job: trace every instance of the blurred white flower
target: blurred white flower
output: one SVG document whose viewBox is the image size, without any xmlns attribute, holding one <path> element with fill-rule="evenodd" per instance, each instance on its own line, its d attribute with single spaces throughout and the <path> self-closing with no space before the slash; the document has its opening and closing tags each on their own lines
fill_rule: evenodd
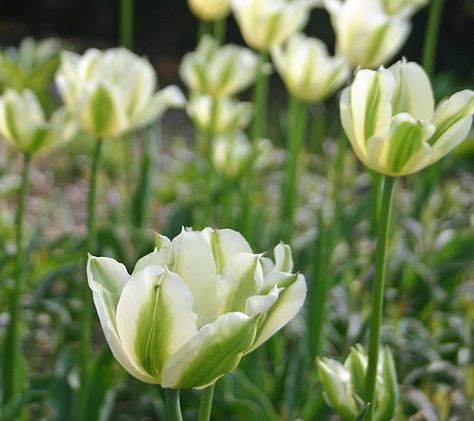
<svg viewBox="0 0 474 421">
<path fill-rule="evenodd" d="M 242 173 L 246 166 L 250 157 L 252 149 L 251 145 L 246 135 L 242 132 L 238 132 L 236 133 L 231 133 L 226 136 L 217 137 L 213 142 L 213 163 L 217 172 L 229 179 L 234 180 L 238 178 Z"/>
<path fill-rule="evenodd" d="M 226 17 L 230 12 L 230 0 L 188 0 L 188 4 L 192 12 L 200 19 L 206 21 L 212 21 L 220 19 Z"/>
</svg>

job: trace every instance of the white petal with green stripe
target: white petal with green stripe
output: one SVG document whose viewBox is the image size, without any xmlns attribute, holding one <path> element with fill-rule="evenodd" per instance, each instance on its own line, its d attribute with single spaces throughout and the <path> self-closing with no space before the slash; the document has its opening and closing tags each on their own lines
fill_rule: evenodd
<svg viewBox="0 0 474 421">
<path fill-rule="evenodd" d="M 162 369 L 167 359 L 172 355 L 197 333 L 196 319 L 192 310 L 193 300 L 191 292 L 182 279 L 175 274 L 157 266 L 152 266 L 141 271 L 132 277 L 123 290 L 117 309 L 117 325 L 120 338 L 128 354 L 140 367 L 154 378 L 160 381 Z"/>
<path fill-rule="evenodd" d="M 177 352 L 167 360 L 162 372 L 162 387 L 167 388 L 201 388 L 213 383 L 220 377 L 236 368 L 243 353 L 250 347 L 254 340 L 256 319 L 238 312 L 224 314 L 213 322 L 202 327 L 196 335 Z"/>
</svg>

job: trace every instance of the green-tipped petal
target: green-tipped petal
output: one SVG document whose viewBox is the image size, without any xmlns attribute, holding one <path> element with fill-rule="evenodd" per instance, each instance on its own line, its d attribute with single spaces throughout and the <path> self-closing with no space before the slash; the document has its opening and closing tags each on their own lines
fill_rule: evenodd
<svg viewBox="0 0 474 421">
<path fill-rule="evenodd" d="M 361 346 L 357 346 L 352 348 L 344 364 L 349 371 L 351 376 L 351 382 L 354 388 L 355 393 L 362 399 L 365 400 L 366 382 L 367 362 L 367 358 L 362 347 Z"/>
<path fill-rule="evenodd" d="M 201 328 L 198 333 L 167 361 L 162 371 L 162 386 L 166 388 L 200 388 L 212 384 L 220 377 L 236 368 L 244 351 L 254 342 L 256 319 L 238 312 L 221 315 L 216 321 Z"/>
<path fill-rule="evenodd" d="M 192 294 L 184 282 L 175 274 L 157 266 L 152 266 L 141 271 L 132 277 L 123 290 L 117 309 L 117 326 L 120 338 L 128 354 L 148 373 L 160 383 L 161 371 L 167 359 L 172 355 L 197 333 L 195 317 L 192 311 L 193 299 Z"/>
<path fill-rule="evenodd" d="M 382 370 L 383 386 L 383 391 L 378 397 L 378 404 L 375 415 L 375 421 L 387 421 L 391 420 L 395 413 L 399 398 L 399 393 L 398 384 L 394 360 L 389 348 L 385 348 L 383 352 L 383 366 Z"/>
<path fill-rule="evenodd" d="M 291 248 L 288 244 L 280 243 L 274 248 L 275 262 L 275 270 L 277 271 L 286 272 L 290 273 L 293 269 L 293 260 Z"/>
</svg>

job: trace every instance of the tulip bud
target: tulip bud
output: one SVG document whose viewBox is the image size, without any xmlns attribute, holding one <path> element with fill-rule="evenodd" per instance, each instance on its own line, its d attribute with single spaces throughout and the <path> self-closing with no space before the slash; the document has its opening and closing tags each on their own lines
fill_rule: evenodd
<svg viewBox="0 0 474 421">
<path fill-rule="evenodd" d="M 212 384 L 220 377 L 236 368 L 242 356 L 250 352 L 269 338 L 290 321 L 302 306 L 307 291 L 303 275 L 277 271 L 276 267 L 264 273 L 261 264 L 262 255 L 254 254 L 246 240 L 237 231 L 206 228 L 199 232 L 184 230 L 171 241 L 160 235 L 155 251 L 139 260 L 131 276 L 123 265 L 110 258 L 89 256 L 87 268 L 88 280 L 105 337 L 117 361 L 131 374 L 144 382 L 161 384 L 165 388 L 202 388 Z"/>
<path fill-rule="evenodd" d="M 249 140 L 243 132 L 230 133 L 227 137 L 222 136 L 215 139 L 213 147 L 213 163 L 217 172 L 229 179 L 234 180 L 238 178 L 242 173 L 247 163 L 251 153 L 251 146 Z"/>
<path fill-rule="evenodd" d="M 29 90 L 24 90 L 21 94 L 8 88 L 0 100 L 0 133 L 9 143 L 18 149 L 26 153 L 37 153 L 57 146 L 71 139 L 76 132 L 77 127 L 74 121 L 64 108 L 62 108 L 54 112 L 50 120 L 46 120 L 45 114 L 35 94 Z"/>
<path fill-rule="evenodd" d="M 240 102 L 230 97 L 215 98 L 205 95 L 193 95 L 187 109 L 188 114 L 191 118 L 195 126 L 201 130 L 215 134 L 221 134 L 226 133 L 240 129 L 244 129 L 250 121 L 252 110 L 251 104 L 246 102 Z"/>
<path fill-rule="evenodd" d="M 82 129 L 98 137 L 107 138 L 114 138 L 134 129 L 146 126 L 158 118 L 170 107 L 182 107 L 185 103 L 185 98 L 179 89 L 174 86 L 155 92 L 157 82 L 154 70 L 148 61 L 123 48 L 116 48 L 103 52 L 93 49 L 89 50 L 82 56 L 69 52 L 64 52 L 61 56 L 61 65 L 56 77 L 58 88 L 67 108 L 77 119 Z"/>
<path fill-rule="evenodd" d="M 399 15 L 389 15 L 384 11 L 380 0 L 344 0 L 324 0 L 325 6 L 331 16 L 331 20 L 336 36 L 337 52 L 345 57 L 349 64 L 354 67 L 375 68 L 389 61 L 400 49 L 408 36 L 410 29 L 410 24 L 408 20 Z"/>
<path fill-rule="evenodd" d="M 410 174 L 420 170 L 442 158 L 466 137 L 472 124 L 472 116 L 474 112 L 474 92 L 470 90 L 461 91 L 442 101 L 435 110 L 432 90 L 428 76 L 418 64 L 402 60 L 387 69 L 382 68 L 377 71 L 363 70 L 358 72 L 352 85 L 345 89 L 341 97 L 340 106 L 342 124 L 356 154 L 362 162 L 373 170 L 392 176 L 400 176 Z"/>
<path fill-rule="evenodd" d="M 258 57 L 249 49 L 229 44 L 220 47 L 218 42 L 209 36 L 205 36 L 201 40 L 195 52 L 192 52 L 185 55 L 180 66 L 180 76 L 186 84 L 191 90 L 216 97 L 231 96 L 236 94 L 249 87 L 255 79 L 257 73 L 258 63 Z"/>
<path fill-rule="evenodd" d="M 230 0 L 188 0 L 188 4 L 192 12 L 200 19 L 206 21 L 212 21 L 217 20 L 223 18 L 229 14 L 230 10 Z"/>
<path fill-rule="evenodd" d="M 273 47 L 284 41 L 291 35 L 302 28 L 306 23 L 309 17 L 310 10 L 318 4 L 320 0 L 296 0 L 289 2 L 285 0 L 231 0 L 231 4 L 233 12 L 242 33 L 243 37 L 248 45 L 253 48 L 263 52 L 268 51 Z"/>
<path fill-rule="evenodd" d="M 298 33 L 291 36 L 287 41 L 285 46 L 280 45 L 275 47 L 272 51 L 272 57 L 278 72 L 282 78 L 289 92 L 299 99 L 309 102 L 316 102 L 321 101 L 338 89 L 348 78 L 350 74 L 350 70 L 343 57 L 330 57 L 324 43 L 317 39 L 308 37 L 303 34 Z"/>
</svg>

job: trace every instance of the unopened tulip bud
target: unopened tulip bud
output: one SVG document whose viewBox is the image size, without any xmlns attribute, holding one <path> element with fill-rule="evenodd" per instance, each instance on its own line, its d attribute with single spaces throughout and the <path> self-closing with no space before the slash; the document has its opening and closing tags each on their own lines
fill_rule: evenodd
<svg viewBox="0 0 474 421">
<path fill-rule="evenodd" d="M 272 57 L 276 68 L 290 93 L 301 100 L 309 102 L 317 102 L 323 100 L 337 90 L 348 78 L 350 74 L 350 69 L 343 57 L 330 57 L 324 43 L 317 39 L 308 37 L 300 33 L 291 36 L 288 40 L 285 45 L 276 46 L 272 51 Z"/>
<path fill-rule="evenodd" d="M 342 124 L 356 154 L 363 163 L 373 170 L 391 176 L 401 176 L 416 172 L 439 160 L 465 139 L 471 127 L 474 110 L 474 92 L 470 90 L 461 91 L 442 101 L 435 109 L 432 90 L 428 76 L 418 64 L 401 60 L 388 69 L 381 68 L 377 71 L 367 70 L 359 70 L 352 85 L 345 89 L 341 97 L 340 106 Z"/>
</svg>

